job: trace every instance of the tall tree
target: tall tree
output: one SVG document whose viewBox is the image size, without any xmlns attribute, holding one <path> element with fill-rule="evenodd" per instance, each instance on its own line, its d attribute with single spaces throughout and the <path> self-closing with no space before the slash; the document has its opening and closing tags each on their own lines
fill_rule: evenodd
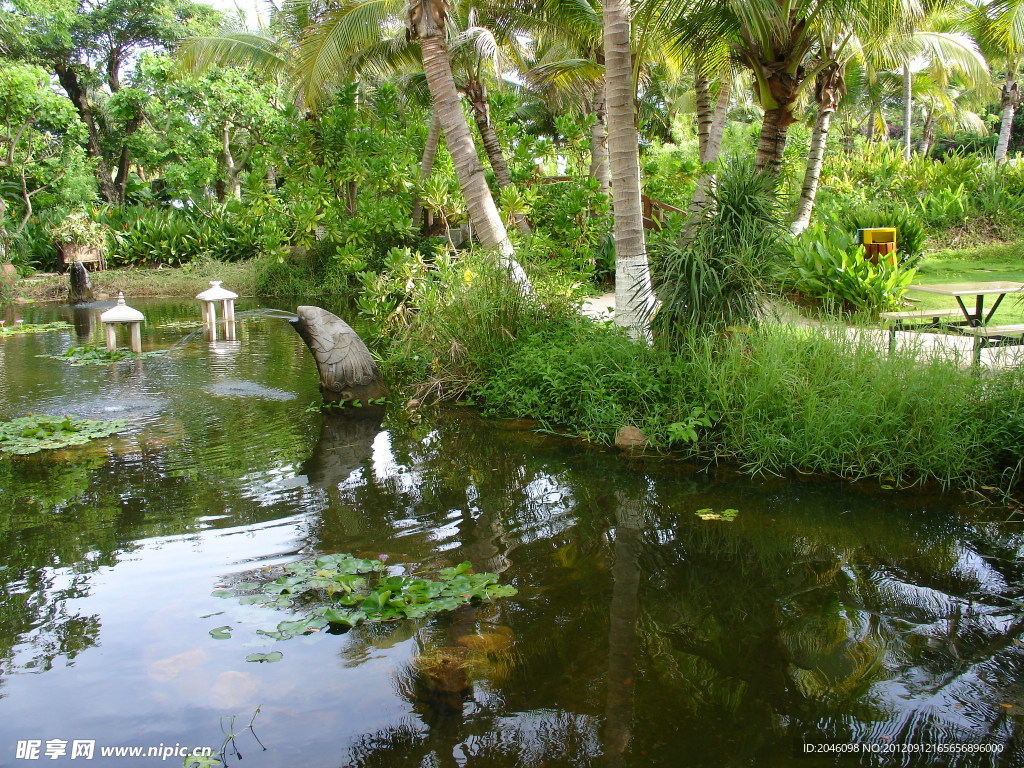
<svg viewBox="0 0 1024 768">
<path fill-rule="evenodd" d="M 41 68 L 0 60 L 0 261 L 4 260 L 7 238 L 22 231 L 32 215 L 35 196 L 44 192 L 53 192 L 73 172 L 83 172 L 85 164 L 79 142 L 84 136 L 84 128 L 68 101 L 52 91 L 47 74 Z M 8 213 L 13 220 L 8 224 Z"/>
<path fill-rule="evenodd" d="M 1021 89 L 1018 78 L 1024 56 L 1024 0 L 989 0 L 972 7 L 967 14 L 967 20 L 973 35 L 991 64 L 1002 70 L 1002 81 L 1000 85 L 1000 104 L 1001 114 L 1000 131 L 994 159 L 999 163 L 1006 158 L 1015 111 L 1021 100 Z"/>
<path fill-rule="evenodd" d="M 121 82 L 123 67 L 142 50 L 168 48 L 178 39 L 210 28 L 221 15 L 208 6 L 188 0 L 108 0 L 94 4 L 81 4 L 73 0 L 14 0 L 0 9 L 0 55 L 38 65 L 54 75 L 76 109 L 87 131 L 86 152 L 95 164 L 99 193 L 106 202 L 122 202 L 132 161 L 131 137 L 144 122 L 142 94 L 124 92 Z"/>
<path fill-rule="evenodd" d="M 616 324 L 628 328 L 633 337 L 646 338 L 649 334 L 648 324 L 654 305 L 643 226 L 635 100 L 636 95 L 631 44 L 631 12 L 629 0 L 603 0 L 605 71 L 609 160 L 611 175 L 616 257 Z"/>
<path fill-rule="evenodd" d="M 411 0 L 408 9 L 408 28 L 410 36 L 420 42 L 423 67 L 434 104 L 466 203 L 467 211 L 477 236 L 483 246 L 496 251 L 509 270 L 515 282 L 525 290 L 531 290 L 529 281 L 523 269 L 514 258 L 515 252 L 485 179 L 456 87 L 445 39 L 445 29 L 448 6 L 447 0 Z"/>
</svg>

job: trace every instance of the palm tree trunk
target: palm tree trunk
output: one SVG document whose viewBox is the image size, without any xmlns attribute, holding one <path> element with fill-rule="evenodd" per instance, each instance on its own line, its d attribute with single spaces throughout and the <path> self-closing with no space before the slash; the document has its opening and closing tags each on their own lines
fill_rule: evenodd
<svg viewBox="0 0 1024 768">
<path fill-rule="evenodd" d="M 422 155 L 419 178 L 419 183 L 422 184 L 431 177 L 433 164 L 435 160 L 441 132 L 441 125 L 436 110 L 432 110 L 430 123 Z M 413 205 L 412 217 L 415 229 L 419 231 L 422 227 L 423 215 L 423 207 L 421 199 L 417 195 Z"/>
<path fill-rule="evenodd" d="M 719 155 L 727 121 L 731 95 L 731 88 L 732 80 L 730 67 L 726 66 L 721 77 L 714 111 L 709 129 L 707 147 L 701 162 L 705 164 L 717 162 Z"/>
<path fill-rule="evenodd" d="M 420 38 L 424 71 L 434 104 L 466 203 L 467 214 L 481 244 L 486 248 L 495 249 L 514 280 L 524 292 L 531 292 L 532 288 L 524 270 L 514 258 L 515 253 L 486 181 L 456 88 L 448 52 L 438 31 L 434 29 Z"/>
<path fill-rule="evenodd" d="M 903 90 L 902 94 L 903 118 L 903 133 L 904 155 L 905 160 L 910 161 L 912 150 L 911 123 L 912 123 L 912 78 L 909 63 L 903 65 Z"/>
<path fill-rule="evenodd" d="M 713 119 L 710 83 L 704 72 L 704 66 L 701 57 L 697 55 L 695 65 L 695 99 L 699 160 L 702 164 L 706 162 L 705 158 L 709 141 L 709 136 Z"/>
<path fill-rule="evenodd" d="M 474 118 L 486 153 L 499 189 L 503 189 L 512 186 L 512 182 L 500 143 L 489 114 L 489 106 L 486 95 L 486 91 L 481 84 L 477 88 L 467 89 Z M 515 222 L 520 232 L 527 235 L 531 234 L 531 228 L 522 214 L 515 214 Z"/>
<path fill-rule="evenodd" d="M 791 230 L 794 235 L 800 234 L 809 225 L 821 172 L 828 133 L 833 113 L 832 109 L 821 108 L 819 112 L 813 129 L 808 152 L 808 160 L 803 184 L 795 218 L 791 226 Z"/>
<path fill-rule="evenodd" d="M 608 161 L 608 144 L 605 84 L 603 78 L 598 84 L 591 106 L 594 122 L 590 129 L 591 151 L 590 176 L 597 180 L 601 193 L 607 196 L 610 192 L 610 183 Z"/>
<path fill-rule="evenodd" d="M 606 93 L 608 116 L 608 140 L 613 199 L 614 225 L 613 229 L 616 252 L 616 324 L 628 328 L 633 338 L 649 338 L 649 319 L 654 305 L 644 237 L 639 170 L 638 140 L 635 122 L 635 97 L 632 74 L 630 7 L 629 0 L 602 0 L 604 24 L 604 45 L 606 69 Z"/>
<path fill-rule="evenodd" d="M 702 165 L 706 166 L 716 163 L 719 156 L 727 118 L 731 94 L 731 71 L 726 67 L 720 83 L 713 114 L 708 127 L 706 143 L 699 159 Z M 697 180 L 693 197 L 688 210 L 689 218 L 682 236 L 684 242 L 691 240 L 696 232 L 696 227 L 706 210 L 709 196 L 715 182 L 715 175 L 706 170 Z"/>
<path fill-rule="evenodd" d="M 923 156 L 927 156 L 930 151 L 934 139 L 935 127 L 935 122 L 933 110 L 929 110 L 922 130 L 922 138 L 918 151 Z"/>
<path fill-rule="evenodd" d="M 995 154 L 995 161 L 1000 162 L 1005 159 L 1008 149 L 1017 100 L 1017 83 L 1012 77 L 1008 76 L 1001 89 L 1001 98 L 1002 114 L 999 137 Z"/>
<path fill-rule="evenodd" d="M 765 170 L 777 174 L 780 170 L 788 132 L 788 127 L 794 121 L 788 107 L 784 105 L 765 111 L 754 167 L 758 170 Z"/>
</svg>

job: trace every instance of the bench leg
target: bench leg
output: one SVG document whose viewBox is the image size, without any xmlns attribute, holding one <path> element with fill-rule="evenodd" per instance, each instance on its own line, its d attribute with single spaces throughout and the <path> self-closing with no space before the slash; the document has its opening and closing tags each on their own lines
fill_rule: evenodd
<svg viewBox="0 0 1024 768">
<path fill-rule="evenodd" d="M 981 351 L 986 345 L 987 338 L 980 336 L 976 336 L 974 340 L 973 359 L 973 366 L 976 368 L 980 367 Z"/>
<path fill-rule="evenodd" d="M 896 330 L 895 325 L 890 325 L 888 332 L 889 334 L 888 352 L 890 357 L 893 355 L 895 348 L 895 336 Z"/>
</svg>

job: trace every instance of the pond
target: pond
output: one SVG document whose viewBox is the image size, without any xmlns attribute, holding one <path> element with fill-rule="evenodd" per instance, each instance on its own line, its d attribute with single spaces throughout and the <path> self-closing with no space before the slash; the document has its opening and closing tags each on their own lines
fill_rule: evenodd
<svg viewBox="0 0 1024 768">
<path fill-rule="evenodd" d="M 0 458 L 0 765 L 26 765 L 31 739 L 47 764 L 79 764 L 74 742 L 92 742 L 99 765 L 182 765 L 182 757 L 102 758 L 100 748 L 209 746 L 219 753 L 228 732 L 227 765 L 322 768 L 346 766 L 1008 766 L 1024 764 L 1023 531 L 1006 510 L 969 504 L 960 494 L 895 490 L 837 480 L 752 479 L 656 458 L 633 458 L 480 418 L 468 407 L 414 417 L 391 405 L 383 419 L 321 415 L 313 357 L 283 319 L 240 313 L 236 341 L 215 341 L 184 323 L 199 318 L 194 302 L 137 301 L 147 318 L 143 347 L 166 355 L 108 365 L 73 367 L 49 357 L 85 340 L 100 344 L 99 308 L 23 307 L 26 322 L 68 320 L 71 330 L 0 339 L 0 421 L 30 413 L 128 419 L 123 435 L 51 454 Z M 514 596 L 430 617 L 278 639 L 265 635 L 295 611 L 240 600 L 230 588 L 299 558 L 341 552 L 384 560 L 390 569 L 430 573 L 466 560 L 519 590 Z M 249 654 L 282 652 L 274 663 L 246 661 Z"/>
</svg>

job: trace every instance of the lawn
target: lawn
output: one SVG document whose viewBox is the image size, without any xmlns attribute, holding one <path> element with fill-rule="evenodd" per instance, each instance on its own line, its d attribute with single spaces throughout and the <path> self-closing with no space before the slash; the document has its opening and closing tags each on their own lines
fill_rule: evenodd
<svg viewBox="0 0 1024 768">
<path fill-rule="evenodd" d="M 942 250 L 926 256 L 919 266 L 915 284 L 927 284 L 1000 281 L 1024 282 L 1024 244 L 986 246 L 963 250 Z M 1024 323 L 1024 294 L 1006 297 L 991 322 L 995 324 L 1007 324 Z M 955 298 L 911 292 L 910 296 L 916 300 L 914 306 L 923 309 L 946 307 L 956 307 Z M 986 307 L 991 306 L 991 298 L 986 301 Z"/>
</svg>

